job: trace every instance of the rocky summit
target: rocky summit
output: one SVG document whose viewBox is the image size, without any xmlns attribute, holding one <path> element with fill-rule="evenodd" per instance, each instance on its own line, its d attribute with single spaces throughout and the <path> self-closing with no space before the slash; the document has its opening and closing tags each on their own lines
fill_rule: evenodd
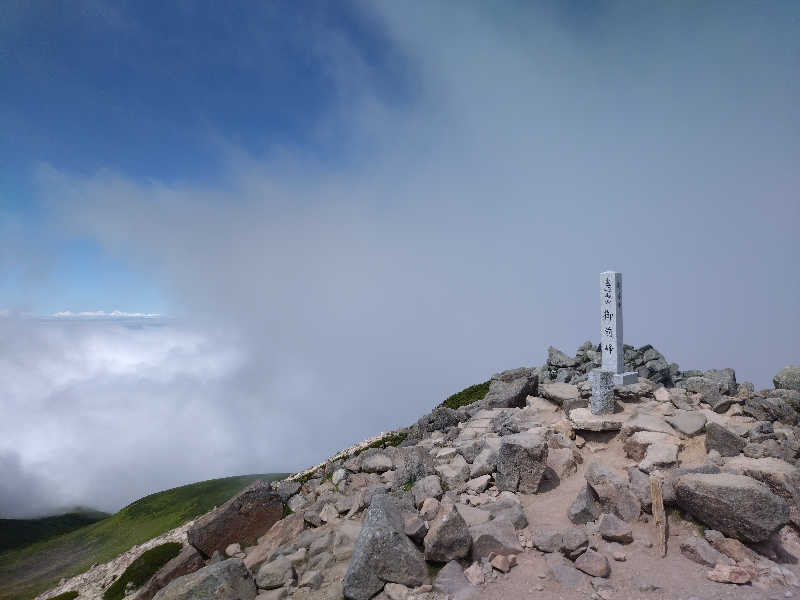
<svg viewBox="0 0 800 600">
<path fill-rule="evenodd" d="M 682 370 L 651 346 L 624 347 L 625 371 L 637 374 L 639 379 L 613 388 L 614 412 L 591 413 L 589 373 L 601 364 L 601 348 L 587 341 L 573 357 L 551 346 L 543 366 L 512 369 L 491 377 L 483 397 L 455 408 L 441 404 L 409 427 L 359 443 L 320 464 L 275 484 L 257 483 L 185 528 L 185 550 L 143 585 L 127 590 L 130 599 L 296 599 L 409 600 L 551 598 L 606 600 L 633 598 L 789 598 L 800 595 L 800 428 L 800 367 L 784 367 L 774 377 L 775 388 L 756 392 L 752 384 L 737 381 L 734 369 Z M 48 598 L 76 587 L 76 577 L 39 597 Z M 77 587 L 79 598 L 100 598 L 98 587 Z"/>
</svg>

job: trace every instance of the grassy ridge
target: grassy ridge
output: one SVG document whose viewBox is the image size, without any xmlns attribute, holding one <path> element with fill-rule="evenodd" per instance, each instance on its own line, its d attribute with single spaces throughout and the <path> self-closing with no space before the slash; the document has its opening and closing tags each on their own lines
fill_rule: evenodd
<svg viewBox="0 0 800 600">
<path fill-rule="evenodd" d="M 108 518 L 59 536 L 0 554 L 0 600 L 21 600 L 32 597 L 53 586 L 63 577 L 70 577 L 86 570 L 94 563 L 105 562 L 126 551 L 132 546 L 156 537 L 221 504 L 254 481 L 260 479 L 282 479 L 286 474 L 269 474 L 265 475 L 248 475 L 211 480 L 179 487 L 150 495 L 134 502 Z"/>
<path fill-rule="evenodd" d="M 485 397 L 489 390 L 491 381 L 485 381 L 485 382 L 473 385 L 457 393 L 452 395 L 442 402 L 442 406 L 453 409 L 458 409 L 459 407 L 468 405 L 481 400 Z"/>
<path fill-rule="evenodd" d="M 94 523 L 110 516 L 108 513 L 90 510 L 69 512 L 64 514 L 33 519 L 0 519 L 0 553 L 16 548 L 22 547 L 57 536 Z"/>
</svg>

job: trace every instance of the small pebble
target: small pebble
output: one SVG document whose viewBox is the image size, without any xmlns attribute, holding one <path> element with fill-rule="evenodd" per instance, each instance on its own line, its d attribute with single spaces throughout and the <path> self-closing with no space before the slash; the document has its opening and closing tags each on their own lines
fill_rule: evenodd
<svg viewBox="0 0 800 600">
<path fill-rule="evenodd" d="M 626 554 L 623 552 L 619 551 L 615 551 L 612 555 L 614 560 L 619 562 L 623 562 L 626 561 Z"/>
</svg>

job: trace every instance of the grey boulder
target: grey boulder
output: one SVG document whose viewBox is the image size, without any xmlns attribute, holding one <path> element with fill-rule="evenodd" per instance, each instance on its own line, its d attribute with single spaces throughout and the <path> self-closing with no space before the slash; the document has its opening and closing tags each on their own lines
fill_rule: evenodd
<svg viewBox="0 0 800 600">
<path fill-rule="evenodd" d="M 516 534 L 513 524 L 505 519 L 495 519 L 469 528 L 472 542 L 472 557 L 474 561 L 487 556 L 492 552 L 497 555 L 519 554 L 523 551 Z"/>
<path fill-rule="evenodd" d="M 625 521 L 632 521 L 637 519 L 641 512 L 641 503 L 624 478 L 601 463 L 595 461 L 588 466 L 585 475 L 587 483 L 597 495 L 601 509 L 605 512 L 612 512 Z"/>
<path fill-rule="evenodd" d="M 398 500 L 385 494 L 374 496 L 366 514 L 363 525 L 354 546 L 352 557 L 344 578 L 343 591 L 345 598 L 356 600 L 368 600 L 380 591 L 387 582 L 398 583 L 412 587 L 420 586 L 424 581 L 427 574 L 427 568 L 424 557 L 404 532 L 404 522 L 402 506 Z"/>
<path fill-rule="evenodd" d="M 736 456 L 743 450 L 746 445 L 746 441 L 735 433 L 717 423 L 707 423 L 706 430 L 706 436 L 705 443 L 706 451 L 716 450 L 722 456 Z"/>
<path fill-rule="evenodd" d="M 738 386 L 736 380 L 735 370 L 731 368 L 726 368 L 720 370 L 712 369 L 704 372 L 702 376 L 717 383 L 722 394 L 730 396 L 735 396 L 738 391 Z"/>
<path fill-rule="evenodd" d="M 773 378 L 773 384 L 776 389 L 786 389 L 800 391 L 800 366 L 787 366 L 779 371 Z"/>
<path fill-rule="evenodd" d="M 241 559 L 233 558 L 200 569 L 196 571 L 173 580 L 153 597 L 157 600 L 253 600 L 256 596 L 257 590 L 252 576 Z"/>
<path fill-rule="evenodd" d="M 759 396 L 754 396 L 746 400 L 743 412 L 747 415 L 751 416 L 760 421 L 778 421 L 785 424 L 794 425 L 797 421 L 797 414 L 794 408 L 787 402 L 779 397 L 773 397 L 763 398 Z"/>
<path fill-rule="evenodd" d="M 479 591 L 467 581 L 464 571 L 460 564 L 456 561 L 450 561 L 439 571 L 433 585 L 434 590 L 443 594 L 448 598 L 455 600 L 478 600 L 480 597 Z"/>
<path fill-rule="evenodd" d="M 441 498 L 443 491 L 441 486 L 440 479 L 437 475 L 430 475 L 418 480 L 413 484 L 411 491 L 413 495 L 415 504 L 419 508 L 427 498 L 436 498 L 437 500 Z"/>
<path fill-rule="evenodd" d="M 525 493 L 536 493 L 547 468 L 547 436 L 545 430 L 537 429 L 532 429 L 526 432 L 501 437 L 501 444 L 497 462 L 497 470 L 495 481 L 497 488 L 501 490 L 518 491 Z"/>
<path fill-rule="evenodd" d="M 596 494 L 587 482 L 568 509 L 568 517 L 570 521 L 576 524 L 584 524 L 594 520 L 599 516 L 601 510 Z"/>
<path fill-rule="evenodd" d="M 747 542 L 757 543 L 765 540 L 774 532 L 789 522 L 789 508 L 785 500 L 772 493 L 768 487 L 749 477 L 725 473 L 717 474 L 692 474 L 679 477 L 674 485 L 676 502 L 682 508 L 706 525 L 729 536 Z"/>
<path fill-rule="evenodd" d="M 430 524 L 428 532 L 424 539 L 425 559 L 437 562 L 446 562 L 468 556 L 471 547 L 472 539 L 469 529 L 464 519 L 451 501 L 446 499 L 441 502 L 436 518 Z"/>
</svg>

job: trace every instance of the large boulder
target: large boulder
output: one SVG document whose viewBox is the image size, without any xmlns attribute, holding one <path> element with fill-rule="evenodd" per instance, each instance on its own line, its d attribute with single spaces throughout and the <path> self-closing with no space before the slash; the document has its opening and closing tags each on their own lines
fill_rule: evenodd
<svg viewBox="0 0 800 600">
<path fill-rule="evenodd" d="M 501 490 L 518 491 L 525 493 L 536 493 L 547 468 L 547 461 L 548 446 L 546 429 L 533 429 L 526 432 L 502 437 L 497 462 L 497 470 L 495 481 L 497 488 Z"/>
<path fill-rule="evenodd" d="M 538 391 L 538 376 L 535 369 L 525 367 L 503 372 L 492 376 L 488 393 L 480 403 L 486 408 L 501 408 L 522 407 L 526 406 L 526 400 L 528 395 L 536 396 Z"/>
<path fill-rule="evenodd" d="M 706 525 L 727 535 L 748 542 L 757 543 L 765 540 L 789 521 L 789 508 L 785 500 L 772 493 L 768 487 L 749 477 L 725 473 L 717 474 L 690 474 L 679 477 L 674 485 L 676 502 L 682 508 Z"/>
<path fill-rule="evenodd" d="M 257 590 L 252 576 L 241 559 L 233 558 L 200 569 L 192 573 L 174 579 L 154 596 L 154 600 L 253 600 L 256 596 Z"/>
<path fill-rule="evenodd" d="M 165 564 L 157 572 L 135 595 L 135 600 L 150 600 L 160 590 L 177 578 L 194 572 L 204 567 L 204 561 L 202 556 L 193 546 L 189 545 L 182 549 L 180 553 Z"/>
<path fill-rule="evenodd" d="M 428 571 L 424 557 L 404 532 L 404 519 L 402 506 L 398 500 L 386 494 L 382 494 L 374 497 L 366 514 L 361 531 L 356 541 L 351 560 L 344 578 L 343 589 L 345 598 L 356 600 L 368 600 L 380 591 L 387 582 L 398 583 L 413 587 L 423 584 Z"/>
<path fill-rule="evenodd" d="M 208 558 L 216 551 L 223 552 L 229 544 L 238 543 L 243 547 L 254 545 L 259 537 L 272 527 L 283 515 L 283 504 L 279 495 L 271 489 L 270 482 L 258 481 L 246 488 L 221 506 L 197 519 L 187 533 L 189 543 Z"/>
<path fill-rule="evenodd" d="M 446 499 L 441 502 L 436 518 L 430 523 L 428 532 L 424 539 L 425 559 L 437 562 L 446 562 L 464 557 L 469 554 L 472 538 L 466 522 L 452 502 Z"/>
<path fill-rule="evenodd" d="M 786 389 L 800 391 L 800 366 L 787 366 L 779 371 L 773 378 L 773 384 L 776 389 Z"/>
</svg>

